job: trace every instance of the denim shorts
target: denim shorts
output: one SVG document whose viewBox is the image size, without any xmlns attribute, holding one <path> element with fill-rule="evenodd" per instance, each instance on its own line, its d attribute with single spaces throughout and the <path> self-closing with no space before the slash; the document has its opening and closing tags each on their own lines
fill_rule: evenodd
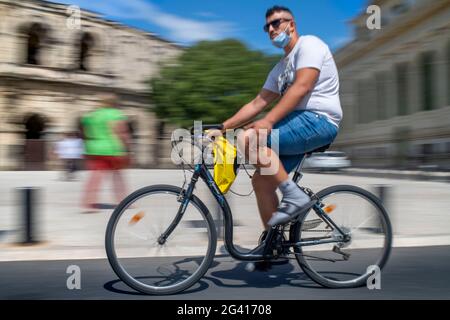
<svg viewBox="0 0 450 320">
<path fill-rule="evenodd" d="M 273 129 L 278 129 L 278 133 L 272 132 L 268 137 L 267 145 L 270 147 L 277 139 L 279 147 L 276 151 L 286 171 L 289 173 L 295 169 L 305 154 L 306 153 L 323 146 L 332 143 L 336 137 L 339 129 L 333 124 L 323 115 L 309 111 L 302 110 L 300 111 L 294 111 L 288 115 L 283 119 L 274 125 Z"/>
</svg>

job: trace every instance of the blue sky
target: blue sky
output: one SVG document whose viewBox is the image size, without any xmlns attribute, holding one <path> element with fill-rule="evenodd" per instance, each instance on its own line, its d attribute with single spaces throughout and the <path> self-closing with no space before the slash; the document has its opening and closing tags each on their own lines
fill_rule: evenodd
<svg viewBox="0 0 450 320">
<path fill-rule="evenodd" d="M 72 4 L 100 13 L 109 19 L 152 32 L 168 40 L 185 45 L 189 45 L 200 40 L 216 40 L 226 38 L 236 38 L 247 44 L 250 48 L 260 50 L 269 54 L 277 53 L 279 49 L 273 47 L 262 29 L 266 9 L 276 4 L 289 7 L 296 17 L 298 27 L 300 34 L 311 34 L 320 36 L 334 51 L 352 38 L 352 31 L 348 23 L 350 19 L 362 11 L 368 0 L 283 0 L 279 1 L 267 0 L 105 0 L 54 0 L 58 2 Z"/>
</svg>

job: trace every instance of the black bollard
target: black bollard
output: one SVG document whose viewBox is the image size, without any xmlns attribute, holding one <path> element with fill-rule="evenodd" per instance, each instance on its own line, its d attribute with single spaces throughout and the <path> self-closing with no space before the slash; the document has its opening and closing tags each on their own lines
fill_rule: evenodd
<svg viewBox="0 0 450 320">
<path fill-rule="evenodd" d="M 383 185 L 380 185 L 376 186 L 376 188 L 378 197 L 383 205 L 384 206 L 386 206 L 387 187 L 388 186 Z"/>
<path fill-rule="evenodd" d="M 20 189 L 22 196 L 23 223 L 24 231 L 22 244 L 33 244 L 37 243 L 35 237 L 34 226 L 34 222 L 36 210 L 36 197 L 37 189 L 32 187 L 25 187 Z"/>
<path fill-rule="evenodd" d="M 394 229 L 394 224 L 392 220 L 392 215 L 390 211 L 390 202 L 389 204 L 390 199 L 389 198 L 391 190 L 391 186 L 387 185 L 377 185 L 376 187 L 375 185 L 376 194 L 380 200 L 381 203 L 385 209 L 391 221 L 392 226 Z"/>
</svg>

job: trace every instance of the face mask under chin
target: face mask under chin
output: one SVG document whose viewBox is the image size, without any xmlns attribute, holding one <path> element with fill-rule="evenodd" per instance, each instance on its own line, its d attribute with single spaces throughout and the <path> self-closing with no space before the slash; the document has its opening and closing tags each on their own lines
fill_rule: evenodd
<svg viewBox="0 0 450 320">
<path fill-rule="evenodd" d="M 289 26 L 287 26 L 285 30 L 272 40 L 272 43 L 275 47 L 283 49 L 284 48 L 288 45 L 291 39 L 291 36 L 286 33 L 288 32 L 286 32 Z"/>
</svg>

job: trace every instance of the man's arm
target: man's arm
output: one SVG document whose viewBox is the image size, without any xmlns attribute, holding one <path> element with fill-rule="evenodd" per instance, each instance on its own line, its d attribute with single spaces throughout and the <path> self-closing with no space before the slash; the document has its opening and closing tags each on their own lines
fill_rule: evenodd
<svg viewBox="0 0 450 320">
<path fill-rule="evenodd" d="M 263 120 L 268 121 L 272 126 L 278 122 L 295 109 L 298 104 L 308 93 L 312 91 L 321 71 L 314 68 L 305 68 L 297 70 L 296 75 L 296 79 L 286 93 L 274 108 L 267 114 Z"/>
<path fill-rule="evenodd" d="M 245 124 L 251 120 L 259 114 L 262 110 L 280 96 L 276 93 L 265 89 L 262 89 L 255 99 L 250 102 L 242 107 L 236 114 L 227 120 L 223 124 L 224 130 L 236 128 L 241 126 Z"/>
</svg>

